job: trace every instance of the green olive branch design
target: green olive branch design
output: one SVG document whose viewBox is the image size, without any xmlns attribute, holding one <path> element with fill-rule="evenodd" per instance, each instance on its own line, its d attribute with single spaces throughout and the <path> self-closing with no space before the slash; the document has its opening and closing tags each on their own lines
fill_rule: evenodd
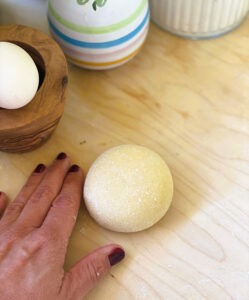
<svg viewBox="0 0 249 300">
<path fill-rule="evenodd" d="M 102 7 L 106 4 L 107 0 L 94 0 L 93 4 L 92 5 L 93 8 L 96 12 L 97 8 L 98 7 Z M 77 0 L 77 2 L 79 5 L 83 5 L 87 4 L 90 0 Z"/>
</svg>

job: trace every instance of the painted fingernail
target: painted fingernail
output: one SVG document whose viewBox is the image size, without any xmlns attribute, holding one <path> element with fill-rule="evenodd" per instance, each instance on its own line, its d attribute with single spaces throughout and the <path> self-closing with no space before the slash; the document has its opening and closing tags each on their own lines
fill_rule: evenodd
<svg viewBox="0 0 249 300">
<path fill-rule="evenodd" d="M 75 173 L 79 171 L 79 166 L 77 165 L 72 165 L 69 170 L 68 172 L 71 173 Z"/>
<path fill-rule="evenodd" d="M 66 158 L 68 156 L 63 152 L 61 153 L 57 156 L 57 160 L 62 160 Z"/>
<path fill-rule="evenodd" d="M 113 266 L 120 262 L 120 261 L 124 259 L 125 255 L 125 254 L 124 250 L 120 248 L 116 248 L 108 257 L 109 261 L 111 266 Z"/>
<path fill-rule="evenodd" d="M 47 167 L 43 164 L 39 164 L 34 171 L 34 173 L 40 173 L 44 172 L 44 171 L 46 168 Z"/>
<path fill-rule="evenodd" d="M 0 190 L 0 196 L 1 198 L 2 193 Z"/>
</svg>

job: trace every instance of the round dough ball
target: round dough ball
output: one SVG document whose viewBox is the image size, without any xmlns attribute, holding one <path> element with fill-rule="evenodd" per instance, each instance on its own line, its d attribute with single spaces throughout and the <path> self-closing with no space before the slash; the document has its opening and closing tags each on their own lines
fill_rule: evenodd
<svg viewBox="0 0 249 300">
<path fill-rule="evenodd" d="M 173 180 L 169 168 L 162 158 L 156 153 L 149 149 L 141 146 L 131 144 L 115 147 L 105 152 L 94 162 L 89 171 L 85 182 L 84 193 L 84 197 L 87 208 L 91 216 L 102 226 L 113 231 L 124 232 L 137 232 L 149 228 L 161 219 L 167 211 L 171 203 L 173 194 Z"/>
<path fill-rule="evenodd" d="M 29 54 L 25 50 L 18 46 L 12 43 L 6 42 L 0 42 L 0 107 L 7 109 L 17 109 L 26 105 L 32 100 L 36 93 L 38 88 L 39 82 L 39 75 L 38 70 L 35 63 Z"/>
</svg>

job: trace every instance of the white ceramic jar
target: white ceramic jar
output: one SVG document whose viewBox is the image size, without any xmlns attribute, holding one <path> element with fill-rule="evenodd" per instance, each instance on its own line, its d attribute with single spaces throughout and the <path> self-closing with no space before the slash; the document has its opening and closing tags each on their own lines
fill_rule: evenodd
<svg viewBox="0 0 249 300">
<path fill-rule="evenodd" d="M 128 61 L 139 51 L 145 40 L 148 31 L 149 23 L 149 5 L 148 0 L 52 0 L 48 0 L 48 18 L 52 35 L 61 46 L 69 61 L 81 67 L 100 70 L 116 67 Z"/>
<path fill-rule="evenodd" d="M 152 20 L 163 29 L 169 32 L 183 37 L 196 39 L 205 38 L 210 38 L 218 36 L 228 32 L 235 28 L 244 20 L 248 13 L 249 9 L 249 0 L 150 0 L 151 12 Z"/>
</svg>

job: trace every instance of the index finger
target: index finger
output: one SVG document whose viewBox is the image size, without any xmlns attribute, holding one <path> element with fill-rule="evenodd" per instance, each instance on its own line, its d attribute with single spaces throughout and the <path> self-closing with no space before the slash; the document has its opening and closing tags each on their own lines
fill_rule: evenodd
<svg viewBox="0 0 249 300">
<path fill-rule="evenodd" d="M 69 170 L 64 182 L 61 192 L 54 201 L 46 217 L 42 226 L 41 225 L 41 230 L 48 234 L 56 235 L 57 237 L 62 238 L 68 240 L 71 234 L 76 221 L 82 195 L 84 177 L 83 172 L 77 165 L 73 165 Z"/>
</svg>

